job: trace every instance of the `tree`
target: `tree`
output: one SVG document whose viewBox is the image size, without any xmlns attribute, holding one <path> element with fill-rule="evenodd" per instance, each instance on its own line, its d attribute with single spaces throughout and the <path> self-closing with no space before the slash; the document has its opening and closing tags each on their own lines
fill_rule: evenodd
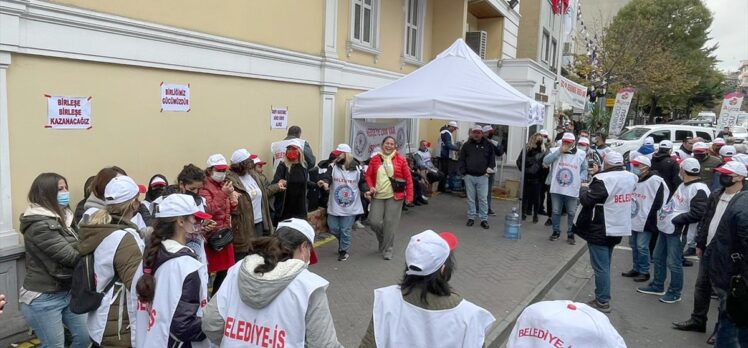
<svg viewBox="0 0 748 348">
<path fill-rule="evenodd" d="M 708 29 L 712 21 L 711 13 L 700 0 L 633 0 L 622 8 L 604 32 L 600 58 L 602 73 L 613 86 L 634 86 L 637 90 L 639 100 L 648 101 L 650 122 L 656 115 L 659 102 L 664 100 L 670 103 L 677 101 L 686 103 L 690 97 L 701 89 L 707 92 L 708 86 L 713 84 L 713 72 L 716 59 L 712 54 L 716 46 L 707 47 Z"/>
</svg>

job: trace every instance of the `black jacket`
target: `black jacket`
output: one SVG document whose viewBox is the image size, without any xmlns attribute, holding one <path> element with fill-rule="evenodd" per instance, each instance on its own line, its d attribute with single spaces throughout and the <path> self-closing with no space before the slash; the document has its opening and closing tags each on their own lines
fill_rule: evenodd
<svg viewBox="0 0 748 348">
<path fill-rule="evenodd" d="M 661 208 L 666 200 L 662 198 L 663 194 L 664 188 L 661 183 L 657 191 L 650 211 L 644 226 L 644 230 L 655 233 L 659 232 L 659 229 L 657 227 L 657 219 L 658 213 Z M 654 176 L 659 176 L 660 175 L 656 172 L 649 171 L 651 172 L 643 178 L 640 178 L 639 183 L 647 180 Z"/>
<path fill-rule="evenodd" d="M 59 219 L 50 216 L 31 214 L 21 216 L 21 232 L 24 238 L 26 261 L 26 269 L 23 286 L 27 290 L 44 293 L 50 293 L 70 290 L 73 269 L 80 257 L 78 237 L 72 228 L 67 228 Z"/>
<path fill-rule="evenodd" d="M 745 257 L 748 253 L 748 193 L 742 192 L 731 200 L 723 216 L 712 240 L 705 251 L 704 258 L 709 271 L 709 277 L 713 286 L 726 291 L 729 287 L 731 277 L 737 273 L 737 263 L 733 262 L 731 255 L 737 252 L 743 254 L 743 260 L 739 261 L 743 269 L 743 277 L 748 276 L 748 262 L 746 262 Z"/>
<path fill-rule="evenodd" d="M 182 294 L 173 315 L 170 327 L 168 347 L 178 347 L 188 348 L 192 347 L 192 342 L 198 342 L 204 340 L 206 337 L 202 330 L 202 320 L 196 314 L 200 306 L 200 294 L 201 282 L 198 271 L 194 271 L 185 277 L 182 287 Z M 169 260 L 181 257 L 191 257 L 197 259 L 193 251 L 186 247 L 175 253 L 168 252 L 162 244 L 158 251 L 153 271 L 155 273 L 159 267 Z M 158 289 L 158 283 L 155 288 Z"/>
<path fill-rule="evenodd" d="M 541 175 L 543 164 L 542 162 L 544 154 L 539 147 L 535 147 L 527 151 L 527 161 L 524 165 L 525 173 L 525 183 L 530 184 L 537 184 L 545 181 L 545 176 Z M 516 161 L 517 168 L 521 168 L 523 167 L 524 154 L 527 149 L 526 147 L 518 157 Z"/>
<path fill-rule="evenodd" d="M 459 164 L 459 170 L 462 175 L 480 176 L 485 175 L 488 168 L 495 168 L 496 164 L 495 148 L 494 148 L 493 144 L 484 138 L 478 141 L 471 139 L 460 148 Z"/>
<path fill-rule="evenodd" d="M 699 222 L 704 215 L 706 208 L 708 198 L 707 194 L 700 190 L 694 197 L 692 197 L 689 203 L 689 211 L 675 216 L 671 221 L 675 228 L 675 234 L 685 233 L 688 225 Z M 683 184 L 687 186 L 702 181 L 696 180 Z"/>
<path fill-rule="evenodd" d="M 679 175 L 680 168 L 677 162 L 671 158 L 670 153 L 657 152 L 653 154 L 652 161 L 651 170 L 656 171 L 661 178 L 663 178 L 667 185 L 671 196 L 673 195 L 675 191 L 682 181 Z"/>
<path fill-rule="evenodd" d="M 699 223 L 697 229 L 696 243 L 698 248 L 705 251 L 707 247 L 708 233 L 709 228 L 715 213 L 716 208 L 721 196 L 725 190 L 724 186 L 719 188 L 720 189 L 715 190 L 709 195 L 705 209 L 705 213 Z M 748 191 L 748 185 L 744 185 L 742 191 Z"/>
<path fill-rule="evenodd" d="M 608 193 L 603 181 L 593 177 L 587 189 L 583 188 L 579 197 L 579 201 L 582 207 L 578 217 L 574 225 L 574 233 L 578 235 L 590 244 L 606 246 L 612 247 L 620 243 L 623 237 L 610 237 L 606 235 L 606 230 L 604 209 L 603 205 L 608 197 Z M 602 172 L 624 171 L 624 167 L 614 167 Z"/>
</svg>

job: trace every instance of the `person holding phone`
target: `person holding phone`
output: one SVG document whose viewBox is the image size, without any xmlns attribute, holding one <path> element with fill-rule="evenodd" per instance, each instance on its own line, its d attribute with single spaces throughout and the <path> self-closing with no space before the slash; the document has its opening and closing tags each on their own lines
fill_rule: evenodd
<svg viewBox="0 0 748 348">
<path fill-rule="evenodd" d="M 205 171 L 206 177 L 203 188 L 199 192 L 205 203 L 205 212 L 213 217 L 202 223 L 208 224 L 212 221 L 213 227 L 206 237 L 216 232 L 231 228 L 231 215 L 238 208 L 238 195 L 234 190 L 232 183 L 225 178 L 229 166 L 224 156 L 220 154 L 213 154 L 207 160 L 207 167 Z M 205 248 L 208 264 L 208 273 L 216 273 L 212 289 L 214 295 L 221 285 L 228 269 L 235 263 L 233 243 L 229 243 L 226 247 L 220 250 L 215 250 L 206 244 Z"/>
</svg>

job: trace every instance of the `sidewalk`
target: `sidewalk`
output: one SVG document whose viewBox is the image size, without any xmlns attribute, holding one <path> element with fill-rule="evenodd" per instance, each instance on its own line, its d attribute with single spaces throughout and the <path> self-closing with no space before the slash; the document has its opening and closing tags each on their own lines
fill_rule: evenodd
<svg viewBox="0 0 748 348">
<path fill-rule="evenodd" d="M 503 217 L 517 203 L 497 200 L 493 201 L 498 217 L 489 217 L 490 229 L 486 231 L 479 226 L 465 227 L 466 200 L 449 195 L 440 195 L 429 200 L 430 205 L 412 208 L 402 216 L 399 233 L 396 237 L 394 259 L 385 262 L 376 251 L 377 245 L 376 237 L 369 229 L 353 231 L 350 259 L 343 262 L 337 262 L 337 240 L 321 245 L 317 250 L 320 261 L 310 269 L 330 281 L 328 297 L 339 340 L 345 347 L 357 347 L 367 328 L 371 317 L 374 288 L 396 284 L 404 273 L 404 250 L 410 237 L 424 230 L 450 231 L 456 234 L 460 242 L 456 252 L 456 269 L 451 283 L 455 290 L 469 300 L 489 310 L 496 318 L 497 326 L 520 306 L 524 307 L 526 299 L 556 276 L 560 267 L 569 263 L 585 244 L 580 240 L 576 246 L 568 245 L 564 239 L 554 242 L 549 242 L 550 227 L 543 226 L 544 218 L 536 225 L 527 220 L 522 227 L 522 239 L 518 241 L 508 241 L 503 238 Z"/>
</svg>

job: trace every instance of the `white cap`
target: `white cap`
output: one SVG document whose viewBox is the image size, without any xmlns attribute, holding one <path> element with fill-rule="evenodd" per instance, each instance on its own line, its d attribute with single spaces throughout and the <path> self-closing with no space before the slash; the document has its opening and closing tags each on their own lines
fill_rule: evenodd
<svg viewBox="0 0 748 348">
<path fill-rule="evenodd" d="M 195 200 L 192 196 L 184 194 L 171 194 L 162 200 L 160 204 L 157 205 L 157 211 L 154 213 L 156 218 L 176 217 L 192 215 L 202 220 L 210 219 L 212 216 L 200 210 L 196 204 Z"/>
<path fill-rule="evenodd" d="M 208 158 L 207 163 L 208 168 L 213 167 L 220 170 L 225 170 L 229 167 L 227 162 L 224 156 L 220 154 L 213 154 Z"/>
<path fill-rule="evenodd" d="M 450 121 L 446 124 L 449 126 L 457 128 L 458 126 L 457 122 L 455 121 Z"/>
<path fill-rule="evenodd" d="M 113 205 L 123 203 L 131 200 L 137 197 L 141 193 L 145 193 L 145 188 L 135 183 L 133 179 L 127 176 L 118 176 L 111 179 L 105 188 L 104 195 L 105 205 Z"/>
<path fill-rule="evenodd" d="M 576 139 L 573 133 L 572 133 L 566 132 L 568 133 L 564 133 L 561 140 L 566 143 L 572 143 L 572 142 L 576 141 Z"/>
<path fill-rule="evenodd" d="M 405 252 L 406 270 L 406 274 L 410 275 L 427 276 L 432 274 L 438 270 L 447 260 L 451 251 L 457 246 L 457 239 L 451 232 L 445 232 L 438 234 L 431 230 L 427 230 L 411 237 Z"/>
<path fill-rule="evenodd" d="M 731 145 L 726 145 L 721 147 L 719 151 L 719 155 L 723 157 L 730 157 L 734 156 L 737 152 L 735 147 Z"/>
<path fill-rule="evenodd" d="M 479 125 L 475 125 L 473 126 L 472 126 L 470 130 L 472 131 L 470 132 L 477 132 L 475 131 L 482 132 L 483 132 L 483 127 Z"/>
<path fill-rule="evenodd" d="M 543 129 L 539 131 L 539 135 L 540 134 L 545 137 L 548 137 L 549 136 L 549 132 L 545 129 Z"/>
<path fill-rule="evenodd" d="M 631 165 L 643 165 L 649 167 L 651 167 L 651 160 L 646 156 L 638 156 L 630 160 Z"/>
<path fill-rule="evenodd" d="M 257 165 L 263 165 L 267 164 L 266 162 L 262 161 L 259 157 L 255 157 L 253 160 L 254 164 Z"/>
<path fill-rule="evenodd" d="M 315 232 L 313 227 L 305 220 L 296 218 L 292 218 L 279 222 L 277 227 L 276 232 L 282 228 L 287 227 L 303 234 L 310 243 L 314 245 Z M 313 248 L 311 257 L 310 264 L 317 264 L 317 258 L 316 253 Z"/>
<path fill-rule="evenodd" d="M 626 343 L 604 314 L 585 304 L 564 300 L 539 302 L 528 306 L 518 318 L 506 345 L 507 348 L 547 348 L 557 346 L 580 348 L 626 348 Z M 550 337 L 554 337 L 558 345 L 549 344 Z"/>
<path fill-rule="evenodd" d="M 233 153 L 231 157 L 231 163 L 233 164 L 237 164 L 242 162 L 248 159 L 252 156 L 249 152 L 248 150 L 242 148 L 235 151 Z"/>
<path fill-rule="evenodd" d="M 733 174 L 744 177 L 748 177 L 748 170 L 746 167 L 746 165 L 741 162 L 735 161 L 730 161 L 720 167 L 713 169 L 717 172 L 728 175 Z"/>
<path fill-rule="evenodd" d="M 721 146 L 726 144 L 726 143 L 725 139 L 721 138 L 718 137 L 713 140 L 713 144 L 715 145 L 719 145 Z"/>
<path fill-rule="evenodd" d="M 336 149 L 336 151 L 338 151 L 342 153 L 350 153 L 352 152 L 351 147 L 347 144 L 339 144 Z"/>
<path fill-rule="evenodd" d="M 702 142 L 697 142 L 693 145 L 692 150 L 694 152 L 698 152 L 702 153 L 707 151 L 708 149 L 708 147 L 706 143 Z"/>
<path fill-rule="evenodd" d="M 673 144 L 672 141 L 668 140 L 662 140 L 659 145 L 659 148 L 671 149 L 673 148 Z"/>
<path fill-rule="evenodd" d="M 162 178 L 158 176 L 157 176 L 152 179 L 152 181 L 148 184 L 152 187 L 157 187 L 166 186 L 167 184 L 167 182 Z"/>
<path fill-rule="evenodd" d="M 654 141 L 653 137 L 646 137 L 644 141 L 644 145 L 654 145 Z"/>
<path fill-rule="evenodd" d="M 733 162 L 739 162 L 743 164 L 748 168 L 748 155 L 744 154 L 737 154 L 732 158 Z"/>
<path fill-rule="evenodd" d="M 578 143 L 578 144 L 589 145 L 589 143 L 590 143 L 588 138 L 584 137 L 580 137 Z"/>
<path fill-rule="evenodd" d="M 490 132 L 494 130 L 492 126 L 488 125 L 486 125 L 482 127 L 482 131 L 485 133 L 486 133 Z"/>
<path fill-rule="evenodd" d="M 610 165 L 619 166 L 624 164 L 624 162 L 623 155 L 619 153 L 614 151 L 611 151 L 606 154 L 605 159 L 604 161 Z"/>
<path fill-rule="evenodd" d="M 688 158 L 681 163 L 681 167 L 683 168 L 686 173 L 693 174 L 699 174 L 701 170 L 699 162 L 694 158 Z"/>
</svg>

